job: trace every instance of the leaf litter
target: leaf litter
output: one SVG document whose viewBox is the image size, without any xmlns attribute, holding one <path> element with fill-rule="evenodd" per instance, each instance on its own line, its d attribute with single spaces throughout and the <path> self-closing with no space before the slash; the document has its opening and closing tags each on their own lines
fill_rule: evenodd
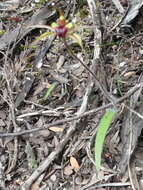
<svg viewBox="0 0 143 190">
<path fill-rule="evenodd" d="M 119 1 L 98 1 L 98 3 L 92 0 L 82 1 L 64 1 L 53 0 L 49 1 L 4 1 L 0 3 L 0 15 L 1 19 L 0 32 L 0 88 L 0 118 L 1 134 L 18 133 L 26 130 L 31 130 L 30 134 L 1 138 L 0 143 L 1 152 L 0 159 L 0 189 L 19 189 L 23 190 L 38 189 L 71 189 L 73 188 L 82 190 L 85 189 L 142 189 L 142 174 L 143 170 L 142 163 L 142 116 L 142 55 L 141 51 L 142 47 L 142 27 L 143 23 L 142 16 L 142 1 L 120 1 L 120 7 L 116 7 Z M 41 36 L 47 30 L 36 25 L 45 25 L 49 26 L 58 19 L 58 8 L 64 10 L 65 16 L 69 21 L 76 20 L 78 31 L 78 36 L 73 36 L 74 40 L 78 41 L 82 46 L 82 50 L 76 43 L 69 39 L 67 42 L 70 46 L 77 57 L 84 62 L 89 69 L 97 75 L 97 80 L 83 67 L 79 61 L 71 57 L 63 43 L 55 36 L 42 41 L 38 41 L 31 47 L 32 42 Z M 103 147 L 100 137 L 98 140 L 98 147 L 94 147 L 97 132 L 97 128 L 102 122 L 106 108 L 103 107 L 110 103 L 110 108 L 119 110 L 116 117 L 110 124 L 105 137 Z M 85 117 L 79 118 L 87 111 L 101 107 L 100 111 L 90 114 Z M 97 154 L 98 163 L 102 160 L 100 170 L 95 170 L 99 167 L 93 158 Z M 53 125 L 48 129 L 45 127 L 59 120 L 64 120 L 61 124 Z M 68 122 L 66 120 L 75 116 L 79 116 L 78 119 Z M 45 129 L 35 133 L 32 132 L 36 128 L 41 128 Z M 138 86 L 136 92 L 128 93 Z M 101 148 L 102 154 L 97 153 L 98 148 Z M 105 124 L 107 125 L 110 119 L 106 119 Z M 118 103 L 118 99 L 126 96 Z M 83 39 L 81 44 L 79 36 Z M 104 89 L 99 85 L 103 85 Z"/>
</svg>

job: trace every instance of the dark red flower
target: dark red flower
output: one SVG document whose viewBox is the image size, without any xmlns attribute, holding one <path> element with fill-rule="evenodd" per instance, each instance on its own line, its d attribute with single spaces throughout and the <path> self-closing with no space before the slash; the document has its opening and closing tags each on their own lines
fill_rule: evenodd
<svg viewBox="0 0 143 190">
<path fill-rule="evenodd" d="M 58 37 L 63 38 L 65 37 L 68 30 L 66 26 L 58 26 L 55 28 L 56 34 Z"/>
</svg>

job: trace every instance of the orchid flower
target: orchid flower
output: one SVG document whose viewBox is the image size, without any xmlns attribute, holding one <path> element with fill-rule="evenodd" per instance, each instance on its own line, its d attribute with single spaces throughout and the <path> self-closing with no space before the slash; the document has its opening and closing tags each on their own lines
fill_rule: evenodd
<svg viewBox="0 0 143 190">
<path fill-rule="evenodd" d="M 36 27 L 41 28 L 45 28 L 49 30 L 49 31 L 46 32 L 39 36 L 36 40 L 37 41 L 44 39 L 42 38 L 47 38 L 49 36 L 55 35 L 60 38 L 63 39 L 71 38 L 73 40 L 78 44 L 79 44 L 81 48 L 83 48 L 82 43 L 82 41 L 80 35 L 77 34 L 76 31 L 77 28 L 75 24 L 71 22 L 68 22 L 68 20 L 66 20 L 64 14 L 62 13 L 60 13 L 60 16 L 57 22 L 54 22 L 50 25 L 52 26 L 40 25 L 36 25 Z"/>
</svg>

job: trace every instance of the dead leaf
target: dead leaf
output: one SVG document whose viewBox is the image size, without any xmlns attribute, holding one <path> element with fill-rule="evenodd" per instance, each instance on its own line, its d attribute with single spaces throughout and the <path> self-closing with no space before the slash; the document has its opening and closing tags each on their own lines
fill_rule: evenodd
<svg viewBox="0 0 143 190">
<path fill-rule="evenodd" d="M 134 74 L 135 76 L 135 72 L 131 71 L 133 72 L 128 72 L 124 74 L 124 77 L 128 78 L 133 76 Z"/>
<path fill-rule="evenodd" d="M 58 127 L 51 127 L 48 129 L 54 132 L 61 132 L 65 129 Z"/>
<path fill-rule="evenodd" d="M 39 184 L 37 184 L 36 182 L 32 185 L 31 190 L 39 190 L 40 189 Z"/>
<path fill-rule="evenodd" d="M 80 167 L 75 157 L 71 156 L 70 159 L 70 163 L 72 167 L 75 171 L 76 173 L 80 168 Z"/>
</svg>

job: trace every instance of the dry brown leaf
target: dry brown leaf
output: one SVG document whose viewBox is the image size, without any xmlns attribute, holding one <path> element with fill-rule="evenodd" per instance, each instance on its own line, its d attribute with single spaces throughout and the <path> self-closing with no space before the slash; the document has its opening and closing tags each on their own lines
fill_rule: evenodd
<svg viewBox="0 0 143 190">
<path fill-rule="evenodd" d="M 39 185 L 40 184 L 35 182 L 32 186 L 31 190 L 39 190 L 40 189 Z"/>
<path fill-rule="evenodd" d="M 71 156 L 70 159 L 70 163 L 72 167 L 75 171 L 76 173 L 78 171 L 80 167 L 75 157 Z"/>
<path fill-rule="evenodd" d="M 136 74 L 135 73 L 133 70 L 132 72 L 128 72 L 124 74 L 124 77 L 128 78 Z"/>
<path fill-rule="evenodd" d="M 65 129 L 58 127 L 51 127 L 48 129 L 54 132 L 61 132 Z"/>
</svg>

